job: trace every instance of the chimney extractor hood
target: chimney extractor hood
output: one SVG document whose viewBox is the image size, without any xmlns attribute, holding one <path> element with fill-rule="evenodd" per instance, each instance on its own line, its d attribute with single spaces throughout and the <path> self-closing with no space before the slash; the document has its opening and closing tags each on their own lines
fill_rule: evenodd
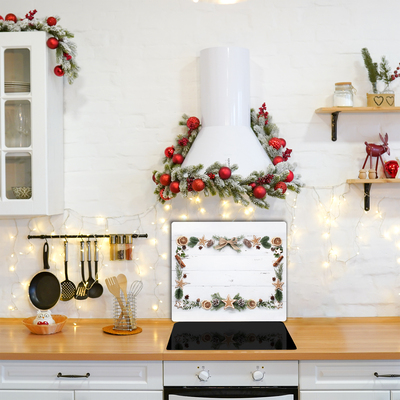
<svg viewBox="0 0 400 400">
<path fill-rule="evenodd" d="M 217 47 L 202 50 L 200 54 L 200 71 L 202 127 L 182 165 L 182 167 L 201 164 L 206 168 L 215 162 L 225 163 L 230 165 L 237 164 L 239 168 L 236 173 L 240 174 L 244 177 L 254 171 L 264 170 L 272 163 L 250 126 L 250 82 L 249 53 L 248 49 L 235 47 Z"/>
</svg>

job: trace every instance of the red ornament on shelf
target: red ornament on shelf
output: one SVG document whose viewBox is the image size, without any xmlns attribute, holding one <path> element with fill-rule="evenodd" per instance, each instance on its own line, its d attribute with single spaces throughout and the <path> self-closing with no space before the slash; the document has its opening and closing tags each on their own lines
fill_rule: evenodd
<svg viewBox="0 0 400 400">
<path fill-rule="evenodd" d="M 283 158 L 280 156 L 276 156 L 273 160 L 273 164 L 275 165 L 283 161 Z"/>
<path fill-rule="evenodd" d="M 175 146 L 170 146 L 165 149 L 164 153 L 167 158 L 172 158 L 175 150 L 174 147 Z"/>
<path fill-rule="evenodd" d="M 152 179 L 155 184 L 159 184 L 158 183 L 156 180 L 155 174 L 153 174 Z"/>
<path fill-rule="evenodd" d="M 179 189 L 180 182 L 178 181 L 174 181 L 173 183 L 172 181 L 169 187 L 171 192 L 174 193 L 179 193 L 180 191 L 180 187 Z"/>
<path fill-rule="evenodd" d="M 283 194 L 286 192 L 287 188 L 286 184 L 283 182 L 279 182 L 275 185 L 274 190 L 276 190 L 281 189 Z"/>
<path fill-rule="evenodd" d="M 180 154 L 174 154 L 172 158 L 172 162 L 175 164 L 182 164 L 184 160 L 184 157 Z"/>
<path fill-rule="evenodd" d="M 162 175 L 161 175 L 160 179 L 160 183 L 164 186 L 168 186 L 171 182 L 171 176 L 168 174 L 164 174 Z"/>
<path fill-rule="evenodd" d="M 226 167 L 221 167 L 219 171 L 219 177 L 224 180 L 225 180 L 230 178 L 232 173 L 230 168 Z"/>
<path fill-rule="evenodd" d="M 187 119 L 187 124 L 186 124 L 190 131 L 192 131 L 196 129 L 200 126 L 200 120 L 196 117 L 191 117 Z"/>
<path fill-rule="evenodd" d="M 4 19 L 0 14 L 0 20 L 4 20 Z"/>
<path fill-rule="evenodd" d="M 255 188 L 254 186 L 253 193 L 254 197 L 258 198 L 256 199 L 261 199 L 265 197 L 266 193 L 266 189 L 262 186 L 256 186 Z"/>
<path fill-rule="evenodd" d="M 172 198 L 166 197 L 163 196 L 164 190 L 165 189 L 161 189 L 159 194 L 161 199 L 165 200 L 166 201 L 170 200 Z"/>
<path fill-rule="evenodd" d="M 201 191 L 205 188 L 205 183 L 200 179 L 195 179 L 192 184 L 193 191 L 194 190 L 198 192 Z"/>
<path fill-rule="evenodd" d="M 389 178 L 396 178 L 399 169 L 399 165 L 398 162 L 394 160 L 390 160 L 390 161 L 385 162 L 384 166 L 385 170 L 385 175 Z"/>
<path fill-rule="evenodd" d="M 17 22 L 17 18 L 15 14 L 10 13 L 5 16 L 5 21 L 11 21 L 15 23 Z"/>
<path fill-rule="evenodd" d="M 57 24 L 57 19 L 53 17 L 49 17 L 47 20 L 47 23 L 49 26 L 53 26 Z"/>
<path fill-rule="evenodd" d="M 271 138 L 268 142 L 269 145 L 273 147 L 277 150 L 282 147 L 282 144 L 280 139 L 275 137 Z"/>
<path fill-rule="evenodd" d="M 285 147 L 286 145 L 286 140 L 282 138 L 279 139 L 281 142 L 282 147 Z"/>
<path fill-rule="evenodd" d="M 54 37 L 52 37 L 48 39 L 46 43 L 47 43 L 47 46 L 51 49 L 56 49 L 58 47 L 59 43 L 59 41 Z"/>
<path fill-rule="evenodd" d="M 290 182 L 294 179 L 294 175 L 292 171 L 289 171 L 289 173 L 286 179 L 285 178 L 285 182 Z"/>
<path fill-rule="evenodd" d="M 62 65 L 59 65 L 54 68 L 54 72 L 56 76 L 61 77 L 64 75 L 64 72 L 61 66 Z"/>
<path fill-rule="evenodd" d="M 255 182 L 251 183 L 248 185 L 253 188 L 253 189 L 257 186 Z"/>
</svg>

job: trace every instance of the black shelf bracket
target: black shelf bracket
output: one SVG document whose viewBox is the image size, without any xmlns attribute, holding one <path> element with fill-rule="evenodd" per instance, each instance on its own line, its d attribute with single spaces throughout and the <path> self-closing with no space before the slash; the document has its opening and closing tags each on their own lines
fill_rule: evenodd
<svg viewBox="0 0 400 400">
<path fill-rule="evenodd" d="M 332 128 L 331 135 L 331 139 L 332 141 L 336 141 L 337 139 L 337 129 L 338 117 L 340 113 L 340 111 L 335 111 L 337 112 L 332 112 L 331 127 Z"/>
<path fill-rule="evenodd" d="M 365 211 L 369 211 L 370 209 L 370 195 L 371 183 L 364 183 L 364 209 Z"/>
</svg>

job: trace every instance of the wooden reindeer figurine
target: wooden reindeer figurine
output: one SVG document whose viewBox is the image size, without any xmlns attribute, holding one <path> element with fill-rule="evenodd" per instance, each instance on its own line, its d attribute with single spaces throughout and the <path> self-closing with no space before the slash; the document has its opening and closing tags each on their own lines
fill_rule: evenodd
<svg viewBox="0 0 400 400">
<path fill-rule="evenodd" d="M 380 133 L 379 136 L 382 141 L 384 143 L 380 145 L 365 142 L 367 155 L 364 163 L 362 169 L 363 171 L 369 156 L 370 160 L 369 178 L 378 178 L 377 172 L 379 159 L 384 167 L 384 161 L 383 163 L 382 155 L 387 152 L 388 155 L 390 155 L 390 150 L 388 144 L 388 134 L 386 133 L 384 139 Z M 372 157 L 376 157 L 376 165 L 374 170 L 372 164 Z"/>
</svg>

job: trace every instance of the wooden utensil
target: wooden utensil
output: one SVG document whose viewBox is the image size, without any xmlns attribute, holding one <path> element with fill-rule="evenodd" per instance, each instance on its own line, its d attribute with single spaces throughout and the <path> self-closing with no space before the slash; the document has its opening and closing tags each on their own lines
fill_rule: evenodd
<svg viewBox="0 0 400 400">
<path fill-rule="evenodd" d="M 122 290 L 123 293 L 125 298 L 125 303 L 126 305 L 128 300 L 127 291 L 127 279 L 125 275 L 124 274 L 120 274 L 117 276 L 117 280 L 121 290 Z"/>
<path fill-rule="evenodd" d="M 106 278 L 105 280 L 107 287 L 111 294 L 113 294 L 116 298 L 118 302 L 121 309 L 122 314 L 127 318 L 128 325 L 130 325 L 130 318 L 122 301 L 120 296 L 121 290 L 116 277 L 112 276 L 113 277 Z"/>
</svg>

